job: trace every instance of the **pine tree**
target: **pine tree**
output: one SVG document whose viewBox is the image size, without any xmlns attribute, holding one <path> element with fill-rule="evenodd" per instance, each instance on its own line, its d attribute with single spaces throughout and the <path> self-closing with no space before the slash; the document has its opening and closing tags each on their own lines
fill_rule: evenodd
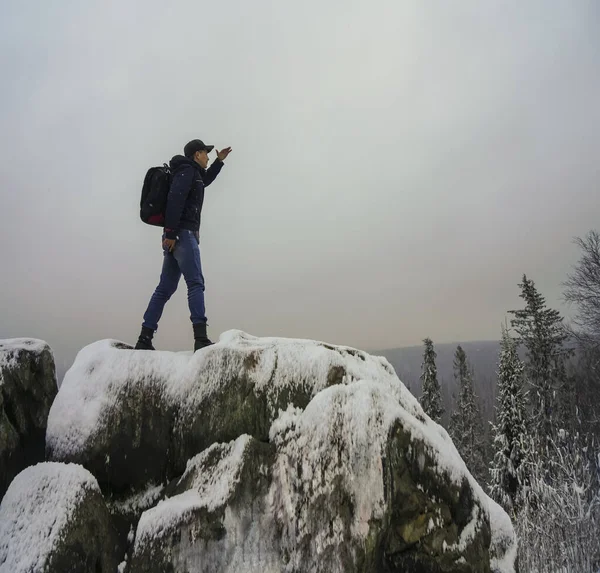
<svg viewBox="0 0 600 573">
<path fill-rule="evenodd" d="M 478 482 L 483 483 L 487 480 L 487 469 L 484 462 L 485 450 L 485 436 L 481 414 L 473 384 L 473 372 L 469 365 L 464 349 L 459 345 L 456 350 L 454 361 L 454 376 L 458 384 L 459 392 L 456 408 L 451 415 L 450 434 L 456 447 L 468 468 Z"/>
<path fill-rule="evenodd" d="M 427 338 L 423 340 L 425 346 L 421 377 L 422 385 L 422 393 L 420 402 L 424 410 L 435 422 L 440 423 L 444 411 L 442 407 L 441 389 L 437 377 L 437 369 L 435 361 L 437 355 L 434 350 L 432 339 Z"/>
<path fill-rule="evenodd" d="M 524 388 L 524 366 L 518 355 L 516 341 L 509 336 L 507 329 L 503 327 L 499 362 L 496 416 L 496 424 L 492 425 L 494 456 L 490 469 L 491 477 L 491 495 L 507 509 L 515 510 L 523 500 L 525 492 L 524 488 L 528 485 L 528 468 L 531 452 L 531 438 L 527 424 L 527 413 L 526 396 Z"/>
<path fill-rule="evenodd" d="M 573 325 L 570 330 L 573 337 L 577 342 L 577 350 L 578 358 L 574 375 L 574 386 L 576 390 L 576 402 L 578 413 L 582 423 L 581 432 L 592 434 L 600 442 L 600 381 L 598 366 L 600 362 L 600 232 L 594 230 L 589 232 L 585 238 L 576 238 L 575 243 L 580 249 L 580 258 L 565 283 L 564 300 L 574 306 Z"/>
<path fill-rule="evenodd" d="M 460 446 L 465 436 L 465 420 L 463 410 L 465 403 L 469 401 L 469 394 L 468 390 L 470 373 L 468 369 L 466 358 L 466 354 L 460 345 L 456 349 L 453 365 L 454 375 L 458 389 L 458 397 L 455 408 L 451 415 L 449 432 L 460 453 L 461 449 Z"/>
<path fill-rule="evenodd" d="M 563 345 L 568 336 L 564 329 L 559 312 L 546 307 L 545 299 L 536 289 L 533 281 L 523 275 L 523 282 L 519 284 L 522 292 L 520 296 L 525 302 L 525 309 L 510 311 L 515 318 L 511 320 L 511 324 L 519 336 L 527 351 L 526 378 L 531 387 L 530 402 L 534 433 L 539 437 L 546 439 L 574 418 L 574 394 L 571 381 L 567 379 L 565 361 L 570 352 Z"/>
</svg>

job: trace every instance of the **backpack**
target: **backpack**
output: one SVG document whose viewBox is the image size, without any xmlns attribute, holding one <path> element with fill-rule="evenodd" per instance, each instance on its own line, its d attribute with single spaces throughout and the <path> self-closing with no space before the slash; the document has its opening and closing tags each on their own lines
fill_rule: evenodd
<svg viewBox="0 0 600 573">
<path fill-rule="evenodd" d="M 156 226 L 163 226 L 165 221 L 167 198 L 169 191 L 171 182 L 172 174 L 169 166 L 166 163 L 159 167 L 153 167 L 148 170 L 143 182 L 140 206 L 140 218 L 145 223 Z"/>
</svg>

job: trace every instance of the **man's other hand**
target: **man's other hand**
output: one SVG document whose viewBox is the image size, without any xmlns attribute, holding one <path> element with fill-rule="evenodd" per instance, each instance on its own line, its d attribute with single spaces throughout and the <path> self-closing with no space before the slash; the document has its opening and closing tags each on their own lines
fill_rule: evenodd
<svg viewBox="0 0 600 573">
<path fill-rule="evenodd" d="M 231 151 L 232 149 L 231 147 L 228 147 L 224 148 L 220 151 L 217 150 L 217 157 L 220 161 L 224 161 Z"/>
<path fill-rule="evenodd" d="M 163 242 L 163 246 L 164 248 L 168 248 L 168 251 L 171 252 L 174 248 L 176 243 L 176 239 L 164 239 Z"/>
</svg>

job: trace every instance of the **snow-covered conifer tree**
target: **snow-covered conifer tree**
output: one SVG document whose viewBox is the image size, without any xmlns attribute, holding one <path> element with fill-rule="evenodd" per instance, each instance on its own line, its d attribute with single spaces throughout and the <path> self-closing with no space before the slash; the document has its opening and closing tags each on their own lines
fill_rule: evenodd
<svg viewBox="0 0 600 573">
<path fill-rule="evenodd" d="M 481 414 L 473 384 L 473 371 L 469 364 L 464 349 L 459 345 L 456 350 L 454 360 L 454 376 L 457 382 L 459 393 L 456 406 L 451 416 L 450 433 L 454 443 L 470 471 L 479 482 L 483 484 L 487 479 L 487 469 L 484 462 L 485 446 L 485 434 Z"/>
<path fill-rule="evenodd" d="M 432 339 L 427 338 L 423 340 L 425 345 L 421 376 L 422 386 L 422 394 L 420 400 L 421 405 L 427 414 L 437 423 L 441 423 L 441 419 L 444 412 L 442 405 L 441 389 L 437 377 L 437 369 L 435 361 L 437 355 L 434 350 Z"/>
<path fill-rule="evenodd" d="M 546 307 L 546 300 L 537 290 L 533 281 L 523 275 L 523 282 L 519 284 L 522 291 L 520 297 L 524 299 L 526 305 L 524 309 L 509 312 L 516 317 L 511 320 L 511 324 L 519 336 L 526 349 L 526 376 L 529 386 L 529 401 L 533 431 L 542 444 L 559 430 L 575 418 L 573 410 L 574 402 L 574 394 L 566 373 L 565 360 L 569 353 L 564 344 L 567 337 L 559 312 Z"/>
<path fill-rule="evenodd" d="M 496 416 L 496 423 L 493 427 L 494 458 L 490 468 L 491 478 L 491 495 L 509 511 L 515 510 L 522 500 L 528 483 L 527 474 L 531 451 L 531 437 L 528 430 L 527 421 L 526 395 L 524 388 L 524 366 L 518 356 L 516 341 L 510 337 L 507 329 L 503 327 L 499 362 Z"/>
</svg>

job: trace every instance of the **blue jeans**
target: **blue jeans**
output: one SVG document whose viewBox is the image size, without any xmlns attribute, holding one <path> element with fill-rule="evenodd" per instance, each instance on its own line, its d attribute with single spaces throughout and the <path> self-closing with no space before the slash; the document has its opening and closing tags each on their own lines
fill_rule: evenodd
<svg viewBox="0 0 600 573">
<path fill-rule="evenodd" d="M 188 292 L 188 301 L 190 312 L 190 317 L 193 324 L 206 323 L 204 295 L 205 285 L 201 265 L 198 235 L 192 231 L 186 230 L 181 230 L 175 246 L 170 253 L 163 245 L 163 264 L 159 283 L 152 296 L 143 318 L 143 326 L 156 331 L 166 303 L 175 292 L 182 274 L 187 284 Z"/>
</svg>

